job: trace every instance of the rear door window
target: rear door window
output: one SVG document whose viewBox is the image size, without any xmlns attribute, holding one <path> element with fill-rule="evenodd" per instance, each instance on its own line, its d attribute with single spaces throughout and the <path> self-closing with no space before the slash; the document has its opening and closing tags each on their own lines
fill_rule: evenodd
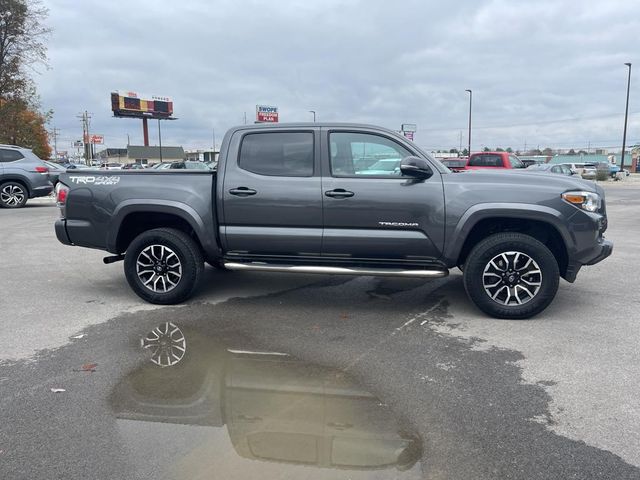
<svg viewBox="0 0 640 480">
<path fill-rule="evenodd" d="M 482 167 L 503 167 L 502 156 L 494 154 L 481 154 L 472 156 L 469 162 L 469 166 Z"/>
<path fill-rule="evenodd" d="M 4 149 L 0 149 L 0 162 L 4 162 L 3 163 L 16 161 L 24 158 L 23 154 L 16 150 Z"/>
<path fill-rule="evenodd" d="M 308 177 L 313 175 L 314 169 L 314 136 L 312 132 L 271 132 L 267 133 L 258 133 L 245 135 L 242 141 L 238 163 L 239 167 L 244 170 L 261 175 L 295 177 Z"/>
</svg>

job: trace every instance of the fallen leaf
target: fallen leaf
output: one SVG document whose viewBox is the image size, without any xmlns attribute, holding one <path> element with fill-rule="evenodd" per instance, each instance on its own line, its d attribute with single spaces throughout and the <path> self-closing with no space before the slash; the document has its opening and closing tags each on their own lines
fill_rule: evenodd
<svg viewBox="0 0 640 480">
<path fill-rule="evenodd" d="M 98 364 L 96 363 L 89 363 L 82 365 L 81 370 L 84 371 L 95 372 L 96 368 Z"/>
<path fill-rule="evenodd" d="M 66 390 L 62 388 L 50 388 L 51 392 L 55 393 L 59 393 L 66 392 Z"/>
<path fill-rule="evenodd" d="M 85 333 L 77 335 L 71 337 L 71 338 L 76 339 L 80 339 L 88 335 Z"/>
</svg>

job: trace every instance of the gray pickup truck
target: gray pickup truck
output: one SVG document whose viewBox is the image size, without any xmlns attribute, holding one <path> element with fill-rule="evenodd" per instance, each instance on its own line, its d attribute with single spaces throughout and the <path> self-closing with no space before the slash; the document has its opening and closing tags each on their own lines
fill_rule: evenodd
<svg viewBox="0 0 640 480">
<path fill-rule="evenodd" d="M 217 172 L 190 170 L 93 172 L 85 170 L 61 175 L 56 197 L 63 217 L 54 224 L 57 237 L 64 244 L 106 250 L 114 255 L 105 258 L 105 264 L 124 259 L 124 273 L 131 287 L 142 299 L 155 304 L 175 304 L 187 300 L 195 290 L 206 262 L 220 269 L 434 278 L 446 276 L 453 266 L 464 271 L 464 285 L 471 300 L 485 313 L 498 318 L 528 318 L 544 310 L 555 297 L 560 277 L 573 283 L 581 266 L 595 264 L 611 254 L 613 245 L 603 237 L 607 224 L 603 189 L 593 183 L 570 177 L 543 175 L 532 172 L 474 172 L 454 173 L 412 143 L 391 130 L 367 125 L 317 123 L 309 124 L 247 125 L 229 129 L 222 144 Z"/>
</svg>

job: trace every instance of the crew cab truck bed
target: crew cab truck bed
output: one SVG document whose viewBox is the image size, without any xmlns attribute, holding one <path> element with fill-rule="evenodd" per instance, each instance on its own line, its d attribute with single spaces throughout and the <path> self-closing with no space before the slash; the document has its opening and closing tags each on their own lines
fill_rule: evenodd
<svg viewBox="0 0 640 480">
<path fill-rule="evenodd" d="M 199 282 L 204 262 L 227 269 L 336 274 L 441 277 L 457 266 L 463 269 L 465 288 L 475 304 L 489 315 L 504 318 L 526 318 L 541 312 L 554 298 L 560 276 L 573 283 L 580 268 L 602 260 L 612 252 L 612 244 L 603 238 L 607 224 L 603 190 L 592 183 L 569 177 L 551 178 L 533 173 L 477 171 L 455 174 L 411 142 L 387 129 L 367 125 L 314 123 L 239 126 L 226 133 L 220 153 L 218 171 L 134 171 L 69 173 L 61 175 L 57 198 L 63 216 L 55 223 L 56 234 L 61 243 L 105 250 L 113 254 L 104 261 L 124 260 L 125 275 L 131 287 L 140 297 L 152 303 L 173 304 L 189 299 Z"/>
</svg>

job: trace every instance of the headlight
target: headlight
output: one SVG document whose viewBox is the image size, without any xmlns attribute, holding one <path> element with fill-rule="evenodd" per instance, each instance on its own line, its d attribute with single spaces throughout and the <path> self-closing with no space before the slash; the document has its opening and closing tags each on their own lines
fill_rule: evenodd
<svg viewBox="0 0 640 480">
<path fill-rule="evenodd" d="M 566 192 L 561 195 L 564 200 L 584 210 L 591 212 L 595 212 L 601 207 L 601 198 L 597 193 L 582 191 L 573 191 L 571 192 Z"/>
</svg>

